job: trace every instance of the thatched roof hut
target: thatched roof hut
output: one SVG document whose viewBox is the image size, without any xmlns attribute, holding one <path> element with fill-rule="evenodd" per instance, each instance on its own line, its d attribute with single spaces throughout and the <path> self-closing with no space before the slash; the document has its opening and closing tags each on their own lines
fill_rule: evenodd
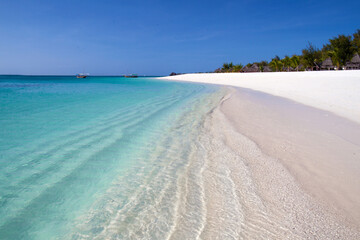
<svg viewBox="0 0 360 240">
<path fill-rule="evenodd" d="M 247 70 L 247 72 L 259 72 L 260 70 L 259 66 L 256 64 L 254 64 L 250 66 Z"/>
<path fill-rule="evenodd" d="M 321 66 L 321 70 L 334 70 L 335 66 L 334 66 L 332 61 L 330 57 L 327 58 L 322 62 Z"/>
<path fill-rule="evenodd" d="M 351 60 L 351 61 L 346 63 L 345 68 L 345 69 L 350 70 L 360 69 L 360 57 L 358 53 L 356 53 L 352 59 Z"/>
<path fill-rule="evenodd" d="M 242 72 L 246 73 L 255 72 L 260 72 L 260 69 L 258 65 L 256 64 L 254 64 L 250 66 L 246 66 L 242 68 Z"/>
<path fill-rule="evenodd" d="M 243 72 L 248 72 L 249 67 L 248 66 L 244 66 L 241 70 Z"/>
<path fill-rule="evenodd" d="M 263 71 L 264 72 L 272 72 L 272 69 L 268 66 L 264 66 Z"/>
</svg>

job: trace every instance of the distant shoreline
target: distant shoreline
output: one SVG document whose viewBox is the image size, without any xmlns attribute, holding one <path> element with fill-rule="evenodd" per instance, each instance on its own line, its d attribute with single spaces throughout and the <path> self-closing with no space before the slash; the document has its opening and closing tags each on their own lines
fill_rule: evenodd
<svg viewBox="0 0 360 240">
<path fill-rule="evenodd" d="M 19 76 L 36 77 L 50 77 L 48 76 L 55 77 L 75 77 L 76 75 L 77 74 L 69 75 L 57 75 L 49 74 L 51 75 L 41 74 L 37 74 L 33 75 L 29 74 L 0 74 L 0 78 L 2 76 Z M 125 75 L 89 75 L 89 77 L 125 77 Z M 155 76 L 142 75 L 138 75 L 138 77 L 142 77 L 153 78 L 164 77 L 159 75 Z"/>
</svg>

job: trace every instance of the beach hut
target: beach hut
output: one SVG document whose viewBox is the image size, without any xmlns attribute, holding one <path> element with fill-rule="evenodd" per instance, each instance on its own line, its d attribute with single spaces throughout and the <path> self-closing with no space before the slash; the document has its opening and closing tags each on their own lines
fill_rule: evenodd
<svg viewBox="0 0 360 240">
<path fill-rule="evenodd" d="M 258 65 L 256 64 L 251 65 L 250 67 L 246 66 L 242 68 L 242 72 L 247 73 L 256 72 L 260 72 L 260 69 Z"/>
<path fill-rule="evenodd" d="M 353 70 L 360 69 L 360 57 L 358 53 L 356 53 L 352 59 L 351 60 L 351 61 L 346 63 L 345 68 L 347 70 Z"/>
<path fill-rule="evenodd" d="M 249 67 L 247 72 L 259 72 L 260 70 L 259 66 L 256 64 L 254 64 Z"/>
<path fill-rule="evenodd" d="M 316 63 L 315 62 L 315 66 L 311 66 L 304 69 L 307 71 L 319 71 L 320 69 L 319 65 Z"/>
<path fill-rule="evenodd" d="M 282 70 L 284 72 L 291 72 L 297 70 L 291 67 L 283 67 Z"/>
<path fill-rule="evenodd" d="M 271 68 L 268 66 L 264 66 L 263 71 L 264 72 L 272 72 Z"/>
<path fill-rule="evenodd" d="M 327 58 L 322 62 L 321 66 L 321 70 L 334 70 L 335 66 L 334 66 L 332 61 L 330 57 Z"/>
<path fill-rule="evenodd" d="M 244 66 L 241 70 L 243 72 L 248 72 L 249 67 L 248 66 Z"/>
<path fill-rule="evenodd" d="M 298 72 L 300 69 L 300 71 L 304 71 L 305 69 L 304 65 L 302 64 L 300 64 L 297 68 Z"/>
</svg>

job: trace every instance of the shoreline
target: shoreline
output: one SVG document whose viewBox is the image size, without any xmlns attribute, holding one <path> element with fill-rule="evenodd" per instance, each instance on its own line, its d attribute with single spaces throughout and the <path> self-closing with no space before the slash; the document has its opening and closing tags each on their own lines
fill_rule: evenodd
<svg viewBox="0 0 360 240">
<path fill-rule="evenodd" d="M 331 112 L 356 122 L 360 124 L 360 106 L 356 103 L 360 103 L 360 70 L 350 70 L 348 71 L 325 71 L 303 72 L 281 72 L 259 73 L 199 73 L 178 75 L 158 78 L 157 79 L 162 80 L 191 82 L 220 85 L 246 88 L 262 92 L 268 93 L 272 95 L 287 98 L 296 102 Z"/>
<path fill-rule="evenodd" d="M 358 174 L 360 170 L 360 126 L 357 114 L 360 110 L 356 103 L 358 96 L 353 95 L 360 85 L 360 71 L 343 72 L 333 74 L 329 81 L 329 73 L 287 73 L 278 78 L 279 74 L 272 73 L 273 79 L 267 78 L 271 74 L 240 74 L 245 77 L 252 76 L 252 80 L 238 78 L 238 74 L 192 74 L 161 78 L 165 80 L 186 81 L 223 85 L 231 91 L 207 117 L 204 124 L 204 132 L 200 138 L 202 145 L 206 146 L 206 167 L 203 173 L 206 204 L 206 223 L 200 236 L 205 239 L 212 237 L 223 238 L 226 234 L 242 238 L 284 238 L 301 239 L 308 238 L 337 239 L 360 239 L 360 178 Z M 296 88 L 290 84 L 295 81 L 285 82 L 289 76 L 298 76 L 297 82 L 301 84 L 301 77 L 306 75 L 311 77 L 305 80 L 304 88 Z M 328 80 L 328 85 L 322 86 L 326 91 L 317 95 L 315 90 Z M 341 93 L 350 89 L 350 93 L 346 97 L 348 101 L 341 101 Z M 330 100 L 327 104 L 321 105 L 326 96 L 330 96 Z M 230 78 L 220 81 L 222 75 Z M 321 75 L 319 82 L 312 82 Z M 349 114 L 343 109 L 354 110 Z M 343 84 L 340 90 L 334 87 Z M 331 104 L 339 100 L 336 106 Z M 347 79 L 337 78 L 347 76 Z M 308 103 L 309 98 L 314 101 Z M 293 92 L 298 93 L 292 97 Z M 285 91 L 291 89 L 290 93 Z"/>
<path fill-rule="evenodd" d="M 356 173 L 360 166 L 351 159 L 349 165 L 337 158 L 349 150 L 343 147 L 352 147 L 360 155 L 360 138 L 341 135 L 341 129 L 337 133 L 331 132 L 324 134 L 331 124 L 316 130 L 323 117 L 317 110 L 304 106 L 299 106 L 283 119 L 283 114 L 296 104 L 288 100 L 244 89 L 232 89 L 232 90 L 207 117 L 201 142 L 207 147 L 206 168 L 203 174 L 207 210 L 206 223 L 201 236 L 205 239 L 211 237 L 223 237 L 227 234 L 242 238 L 251 238 L 255 237 L 304 239 L 308 237 L 358 239 L 360 235 L 359 197 L 357 197 L 360 190 L 357 185 L 359 178 Z M 332 115 L 325 118 L 330 123 L 347 120 Z M 294 120 L 298 117 L 295 113 L 309 115 L 310 121 Z M 360 126 L 348 121 L 350 129 L 360 131 Z M 333 146 L 326 155 L 319 146 L 326 148 Z M 299 127 L 303 129 L 292 136 L 292 132 Z M 328 157 L 340 150 L 338 154 L 328 161 Z M 326 164 L 330 162 L 335 168 L 330 170 Z M 339 178 L 345 176 L 345 180 L 338 182 Z M 307 139 L 310 130 L 312 139 Z M 310 142 L 307 146 L 306 139 Z"/>
</svg>

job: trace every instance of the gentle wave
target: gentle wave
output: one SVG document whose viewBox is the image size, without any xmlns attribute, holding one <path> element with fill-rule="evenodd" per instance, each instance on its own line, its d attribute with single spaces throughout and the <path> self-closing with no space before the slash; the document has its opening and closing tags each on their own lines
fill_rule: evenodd
<svg viewBox="0 0 360 240">
<path fill-rule="evenodd" d="M 68 82 L 49 79 L 47 83 L 37 82 L 36 77 L 22 77 L 26 79 L 6 80 L 6 89 L 0 89 L 0 95 L 7 105 L 0 110 L 1 114 L 0 123 L 7 128 L 1 131 L 0 204 L 0 239 L 105 238 L 112 236 L 122 238 L 143 237 L 148 238 L 169 236 L 174 229 L 179 199 L 182 195 L 184 177 L 194 169 L 190 160 L 194 151 L 193 144 L 200 128 L 199 124 L 206 113 L 218 101 L 220 94 L 217 88 L 194 84 L 168 83 L 145 79 L 131 81 L 120 79 L 93 79 L 88 82 Z M 26 92 L 23 86 L 28 81 L 33 83 L 26 85 Z"/>
</svg>

